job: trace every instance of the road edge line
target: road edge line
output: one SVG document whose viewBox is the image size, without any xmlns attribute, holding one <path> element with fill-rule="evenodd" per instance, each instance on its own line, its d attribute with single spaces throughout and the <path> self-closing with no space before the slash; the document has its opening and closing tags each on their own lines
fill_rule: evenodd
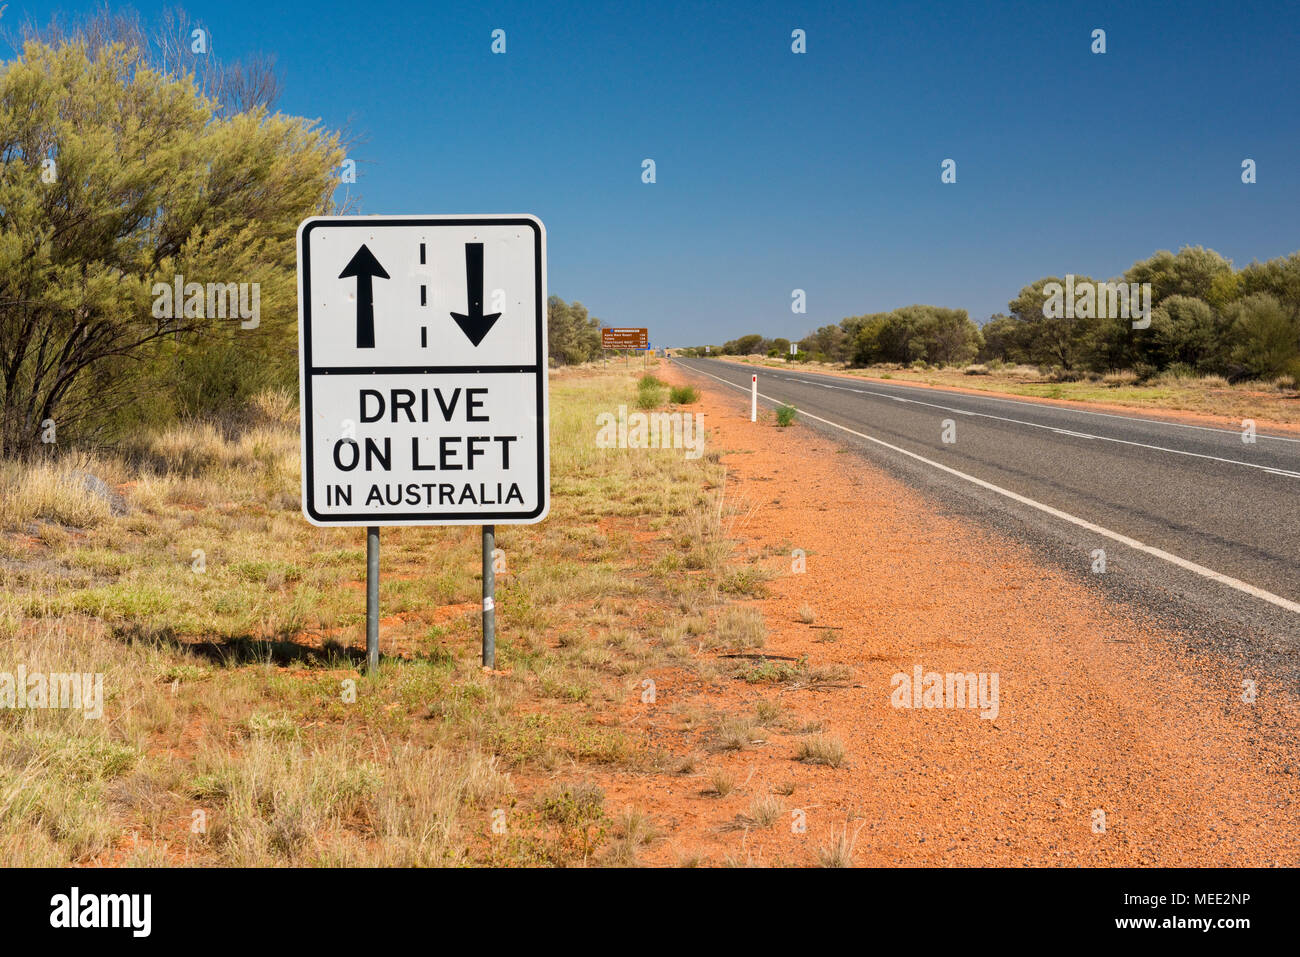
<svg viewBox="0 0 1300 957">
<path fill-rule="evenodd" d="M 795 410 L 802 415 L 894 451 L 1000 495 L 1174 565 L 1294 613 L 1300 614 L 1300 604 L 1171 553 L 1073 515 L 887 442 L 799 409 Z M 686 366 L 691 371 L 710 377 L 723 384 L 744 391 L 748 391 L 740 386 L 703 371 Z M 759 397 L 771 402 L 784 402 L 760 392 Z"/>
</svg>

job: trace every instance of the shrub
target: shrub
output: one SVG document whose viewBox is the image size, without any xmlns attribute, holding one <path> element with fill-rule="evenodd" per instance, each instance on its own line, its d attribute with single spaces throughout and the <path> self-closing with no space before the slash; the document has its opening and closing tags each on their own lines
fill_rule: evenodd
<svg viewBox="0 0 1300 957">
<path fill-rule="evenodd" d="M 787 427 L 795 422 L 797 411 L 796 407 L 783 403 L 775 410 L 777 425 L 780 427 Z"/>
<path fill-rule="evenodd" d="M 1130 370 L 1120 370 L 1104 375 L 1102 380 L 1104 384 L 1110 387 L 1119 387 L 1135 385 L 1138 381 L 1138 377 L 1136 373 Z"/>
<path fill-rule="evenodd" d="M 675 386 L 670 389 L 669 399 L 673 404 L 690 404 L 699 400 L 699 392 L 694 386 Z"/>
<path fill-rule="evenodd" d="M 1136 362 L 1133 367 L 1133 372 L 1137 377 L 1138 383 L 1145 383 L 1154 377 L 1159 371 L 1156 366 L 1145 362 Z"/>
<path fill-rule="evenodd" d="M 766 641 L 767 629 L 761 614 L 756 608 L 745 606 L 727 606 L 719 615 L 717 626 L 717 636 L 720 643 L 728 647 L 741 649 L 762 648 Z"/>
<path fill-rule="evenodd" d="M 556 823 L 567 826 L 578 826 L 602 819 L 605 813 L 604 809 L 605 793 L 599 786 L 588 782 L 553 785 L 538 797 L 537 806 L 543 817 Z"/>
<path fill-rule="evenodd" d="M 796 759 L 804 763 L 825 765 L 832 767 L 839 767 L 844 763 L 845 755 L 843 746 L 837 738 L 822 736 L 811 736 L 801 741 L 798 747 Z"/>
<path fill-rule="evenodd" d="M 1226 313 L 1232 322 L 1231 333 L 1233 341 L 1232 357 L 1254 378 L 1269 379 L 1290 371 L 1300 359 L 1300 348 L 1296 322 L 1273 295 L 1262 293 L 1247 297 L 1233 304 Z"/>
<path fill-rule="evenodd" d="M 1162 381 L 1174 381 L 1189 380 L 1195 378 L 1195 371 L 1188 364 L 1181 362 L 1175 362 L 1168 365 L 1159 377 Z"/>
</svg>

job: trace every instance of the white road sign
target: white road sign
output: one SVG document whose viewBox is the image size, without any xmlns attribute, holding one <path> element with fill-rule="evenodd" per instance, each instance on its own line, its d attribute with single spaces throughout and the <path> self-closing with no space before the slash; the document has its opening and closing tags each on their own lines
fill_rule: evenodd
<svg viewBox="0 0 1300 957">
<path fill-rule="evenodd" d="M 541 521 L 549 509 L 545 228 L 535 216 L 316 217 L 304 221 L 298 229 L 298 278 L 304 515 L 316 525 L 524 524 Z"/>
</svg>

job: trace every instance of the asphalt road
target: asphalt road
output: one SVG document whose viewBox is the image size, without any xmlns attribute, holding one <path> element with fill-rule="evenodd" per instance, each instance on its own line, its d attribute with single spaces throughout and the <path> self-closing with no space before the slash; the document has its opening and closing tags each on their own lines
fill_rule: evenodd
<svg viewBox="0 0 1300 957">
<path fill-rule="evenodd" d="M 1219 642 L 1282 657 L 1288 672 L 1296 668 L 1300 608 L 1300 439 L 1259 434 L 1253 444 L 1243 443 L 1240 431 L 1202 428 L 1125 415 L 1085 411 L 1027 401 L 701 359 L 673 359 L 677 366 L 716 384 L 720 380 L 736 387 L 737 401 L 747 405 L 751 374 L 758 373 L 761 407 L 787 402 L 800 409 L 800 421 L 833 436 L 931 495 L 939 508 L 977 516 L 1051 553 L 1051 558 L 1092 581 L 1179 623 L 1216 634 Z M 1106 574 L 1093 572 L 1095 548 L 1106 551 Z"/>
</svg>

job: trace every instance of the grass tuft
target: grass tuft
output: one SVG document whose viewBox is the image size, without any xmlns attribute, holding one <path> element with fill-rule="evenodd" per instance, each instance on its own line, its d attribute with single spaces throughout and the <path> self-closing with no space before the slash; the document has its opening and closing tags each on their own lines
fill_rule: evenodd
<svg viewBox="0 0 1300 957">
<path fill-rule="evenodd" d="M 800 741 L 796 754 L 796 760 L 809 764 L 824 765 L 837 768 L 843 765 L 845 758 L 845 753 L 843 745 L 837 738 L 815 734 Z"/>
</svg>

